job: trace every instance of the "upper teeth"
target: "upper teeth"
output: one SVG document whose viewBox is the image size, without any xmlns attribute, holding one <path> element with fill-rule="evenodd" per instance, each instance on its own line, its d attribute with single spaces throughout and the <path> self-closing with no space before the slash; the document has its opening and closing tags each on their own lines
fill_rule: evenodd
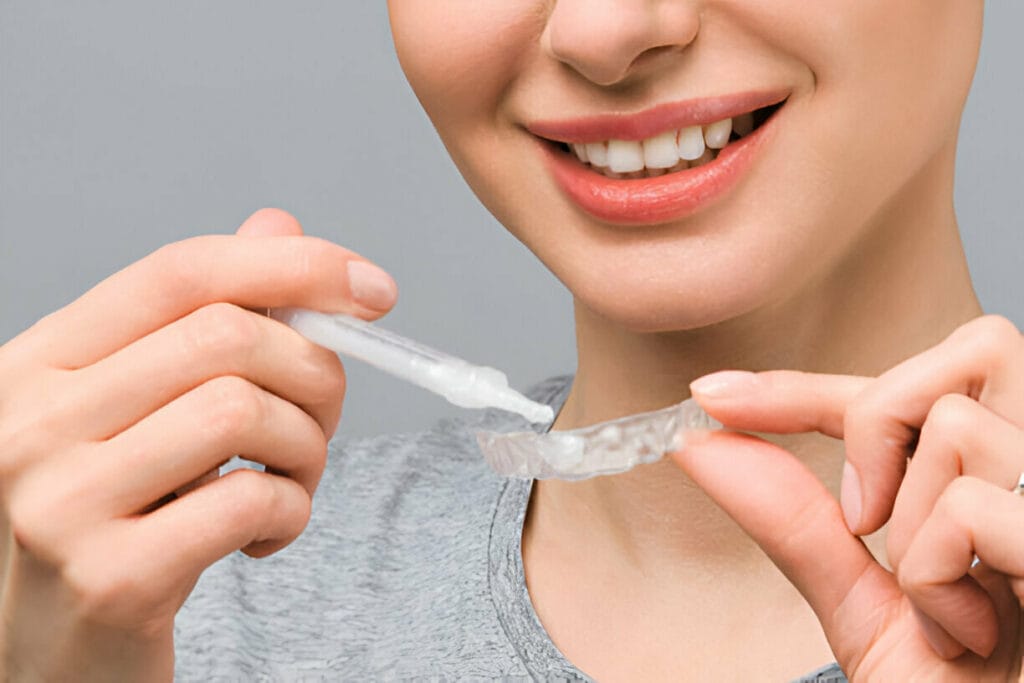
<svg viewBox="0 0 1024 683">
<path fill-rule="evenodd" d="M 707 149 L 722 149 L 728 144 L 733 128 L 733 119 L 729 118 L 703 126 L 693 126 L 674 131 L 669 131 L 641 141 L 610 140 L 606 142 L 586 143 L 575 143 L 570 146 L 580 161 L 618 173 L 629 173 L 650 169 L 667 169 L 675 167 L 681 161 L 693 161 L 701 158 Z M 738 130 L 747 122 L 737 120 L 737 134 L 748 132 Z"/>
</svg>

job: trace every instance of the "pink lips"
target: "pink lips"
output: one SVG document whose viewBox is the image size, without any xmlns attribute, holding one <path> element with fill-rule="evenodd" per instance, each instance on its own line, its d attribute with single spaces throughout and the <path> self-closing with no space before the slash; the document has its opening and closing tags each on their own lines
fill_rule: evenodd
<svg viewBox="0 0 1024 683">
<path fill-rule="evenodd" d="M 538 141 L 556 183 L 569 198 L 585 212 L 600 220 L 620 225 L 651 225 L 681 219 L 698 211 L 733 188 L 750 167 L 772 131 L 774 116 L 752 133 L 722 149 L 715 160 L 695 168 L 646 179 L 611 179 L 600 174 L 549 142 Z M 570 120 L 533 122 L 526 128 L 539 137 L 566 143 L 602 141 L 612 139 L 641 140 L 669 130 L 696 125 L 704 125 L 782 102 L 786 96 L 786 92 L 754 92 L 714 98 L 661 105 L 633 115 L 604 115 Z"/>
</svg>

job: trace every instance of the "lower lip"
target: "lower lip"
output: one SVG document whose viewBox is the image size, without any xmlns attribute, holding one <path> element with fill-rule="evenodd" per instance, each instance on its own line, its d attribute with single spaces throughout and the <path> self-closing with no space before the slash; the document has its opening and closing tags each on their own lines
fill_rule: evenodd
<svg viewBox="0 0 1024 683">
<path fill-rule="evenodd" d="M 759 150 L 765 144 L 779 111 L 750 134 L 726 146 L 714 160 L 695 168 L 646 179 L 612 179 L 604 176 L 548 142 L 542 141 L 547 163 L 556 182 L 565 194 L 583 211 L 604 222 L 620 225 L 653 225 L 682 219 L 694 214 L 729 192 L 752 166 Z"/>
</svg>

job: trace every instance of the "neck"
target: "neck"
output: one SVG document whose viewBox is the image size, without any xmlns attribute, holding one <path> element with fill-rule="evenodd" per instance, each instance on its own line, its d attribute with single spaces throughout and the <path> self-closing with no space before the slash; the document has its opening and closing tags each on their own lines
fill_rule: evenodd
<svg viewBox="0 0 1024 683">
<path fill-rule="evenodd" d="M 822 278 L 805 284 L 788 298 L 736 318 L 699 329 L 653 334 L 632 332 L 575 302 L 579 368 L 569 395 L 554 429 L 569 429 L 633 413 L 660 408 L 687 398 L 689 381 L 718 369 L 787 369 L 872 376 L 933 345 L 981 311 L 971 285 L 952 205 L 952 148 L 912 182 L 873 221 L 855 251 Z M 527 532 L 560 527 L 580 542 L 613 543 L 618 557 L 628 557 L 648 568 L 657 564 L 700 561 L 760 555 L 745 535 L 670 462 L 663 461 L 620 475 L 572 483 L 549 480 L 537 483 Z M 796 435 L 772 439 L 805 460 L 832 489 L 837 491 L 842 462 L 842 443 L 817 435 Z"/>
</svg>

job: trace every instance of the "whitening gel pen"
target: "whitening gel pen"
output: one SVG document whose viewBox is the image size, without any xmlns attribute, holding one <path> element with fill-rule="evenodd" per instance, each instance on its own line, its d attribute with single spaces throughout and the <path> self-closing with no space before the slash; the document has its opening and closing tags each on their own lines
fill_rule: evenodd
<svg viewBox="0 0 1024 683">
<path fill-rule="evenodd" d="M 269 316 L 287 325 L 309 340 L 334 352 L 360 360 L 392 375 L 440 395 L 456 406 L 467 408 L 498 408 L 519 414 L 533 423 L 551 422 L 555 416 L 551 407 L 531 400 L 509 387 L 507 376 L 495 368 L 474 365 L 346 314 L 326 314 L 299 308 L 271 309 Z"/>
</svg>

